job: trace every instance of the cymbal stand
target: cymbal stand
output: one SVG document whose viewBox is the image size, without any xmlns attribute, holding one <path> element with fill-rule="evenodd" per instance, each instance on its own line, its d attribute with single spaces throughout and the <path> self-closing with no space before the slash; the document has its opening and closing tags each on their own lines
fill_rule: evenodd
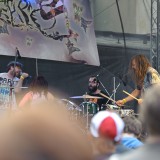
<svg viewBox="0 0 160 160">
<path fill-rule="evenodd" d="M 108 95 L 110 99 L 111 97 L 112 99 L 113 94 L 112 92 L 112 95 L 110 95 L 106 88 L 103 84 L 99 78 L 99 81 L 101 85 L 104 89 Z M 108 104 L 109 100 L 108 98 L 108 101 L 105 103 Z"/>
<path fill-rule="evenodd" d="M 121 82 L 120 84 L 120 81 L 116 87 L 116 77 L 113 77 L 113 83 L 114 81 L 113 85 L 113 89 L 114 88 L 112 93 L 110 97 L 111 99 L 114 95 L 114 98 L 113 98 L 115 102 L 115 99 L 117 90 L 120 86 Z M 105 103 L 107 104 L 109 101 L 109 100 Z"/>
<path fill-rule="evenodd" d="M 89 128 L 89 115 L 88 108 L 89 110 L 88 105 L 90 104 L 86 103 L 87 104 L 86 109 L 87 109 L 86 114 L 86 130 L 90 129 Z M 84 107 L 83 109 L 83 113 L 85 116 L 84 109 L 85 111 L 85 106 L 82 107 Z M 87 100 L 88 99 L 84 98 L 84 102 L 87 102 Z M 86 94 L 87 96 L 87 93 Z"/>
<path fill-rule="evenodd" d="M 98 79 L 101 85 L 104 89 L 110 98 L 110 95 L 106 88 L 103 84 L 99 78 Z"/>
<path fill-rule="evenodd" d="M 88 131 L 89 127 L 89 117 L 88 106 L 89 104 L 87 102 L 87 117 L 86 128 Z"/>
</svg>

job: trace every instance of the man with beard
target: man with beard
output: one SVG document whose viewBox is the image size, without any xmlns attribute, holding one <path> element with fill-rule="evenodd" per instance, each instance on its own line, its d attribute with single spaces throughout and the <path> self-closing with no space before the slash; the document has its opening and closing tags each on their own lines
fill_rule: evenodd
<svg viewBox="0 0 160 160">
<path fill-rule="evenodd" d="M 8 63 L 7 68 L 7 73 L 0 73 L 0 114 L 5 111 L 9 109 L 15 109 L 16 107 L 16 103 L 15 94 L 13 93 L 17 93 L 21 91 L 22 84 L 24 79 L 28 77 L 28 74 L 26 73 L 22 73 L 22 69 L 23 65 L 19 62 L 16 62 L 12 61 Z M 21 78 L 18 78 L 19 77 Z"/>
<path fill-rule="evenodd" d="M 97 77 L 95 76 L 91 76 L 89 79 L 88 85 L 88 89 L 89 91 L 88 95 L 98 97 L 103 97 L 99 99 L 97 98 L 89 99 L 90 102 L 94 102 L 94 103 L 98 104 L 99 109 L 97 110 L 101 111 L 99 110 L 104 110 L 108 107 L 105 106 L 108 104 L 112 104 L 112 102 L 108 99 L 103 96 L 104 95 L 106 95 L 108 98 L 109 96 L 106 92 L 102 91 L 99 89 L 100 83 Z"/>
<path fill-rule="evenodd" d="M 131 96 L 127 96 L 127 97 L 121 100 L 119 100 L 115 103 L 119 106 L 121 106 L 128 102 L 133 100 L 134 98 L 132 97 L 139 97 L 141 93 L 142 93 L 147 89 L 154 84 L 160 83 L 160 76 L 157 71 L 153 68 L 151 66 L 147 58 L 143 55 L 137 55 L 133 57 L 132 56 L 129 66 L 129 73 L 131 74 L 132 78 L 135 83 L 137 87 L 131 94 Z M 143 100 L 142 99 L 138 99 L 138 103 L 141 104 Z"/>
</svg>

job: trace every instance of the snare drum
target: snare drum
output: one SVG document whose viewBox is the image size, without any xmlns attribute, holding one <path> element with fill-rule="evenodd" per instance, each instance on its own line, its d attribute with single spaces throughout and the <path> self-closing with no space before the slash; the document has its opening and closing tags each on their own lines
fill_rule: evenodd
<svg viewBox="0 0 160 160">
<path fill-rule="evenodd" d="M 119 107 L 115 105 L 107 104 L 107 109 L 112 110 L 118 110 L 119 108 Z"/>
<path fill-rule="evenodd" d="M 96 114 L 98 111 L 98 104 L 93 102 L 84 102 L 80 104 L 80 108 L 81 108 L 83 114 L 87 114 L 92 115 Z"/>
</svg>

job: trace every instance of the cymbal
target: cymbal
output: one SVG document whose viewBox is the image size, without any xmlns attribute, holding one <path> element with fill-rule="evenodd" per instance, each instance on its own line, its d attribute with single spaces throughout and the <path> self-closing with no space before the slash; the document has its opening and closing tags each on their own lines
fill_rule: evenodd
<svg viewBox="0 0 160 160">
<path fill-rule="evenodd" d="M 94 96 L 87 95 L 84 95 L 80 96 L 74 96 L 69 98 L 78 99 L 82 98 L 85 99 L 95 99 L 93 98 L 100 99 L 104 99 L 102 97 Z"/>
</svg>

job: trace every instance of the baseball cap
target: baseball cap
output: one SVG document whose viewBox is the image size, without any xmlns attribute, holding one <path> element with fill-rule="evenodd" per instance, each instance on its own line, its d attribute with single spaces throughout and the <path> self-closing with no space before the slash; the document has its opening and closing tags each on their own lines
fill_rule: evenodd
<svg viewBox="0 0 160 160">
<path fill-rule="evenodd" d="M 122 133 L 123 133 L 124 126 L 124 122 L 123 121 L 118 114 L 117 114 L 113 112 L 105 111 L 101 111 L 92 117 L 90 127 L 90 131 L 93 137 L 98 137 L 102 136 L 110 139 L 117 142 L 120 141 Z"/>
</svg>

